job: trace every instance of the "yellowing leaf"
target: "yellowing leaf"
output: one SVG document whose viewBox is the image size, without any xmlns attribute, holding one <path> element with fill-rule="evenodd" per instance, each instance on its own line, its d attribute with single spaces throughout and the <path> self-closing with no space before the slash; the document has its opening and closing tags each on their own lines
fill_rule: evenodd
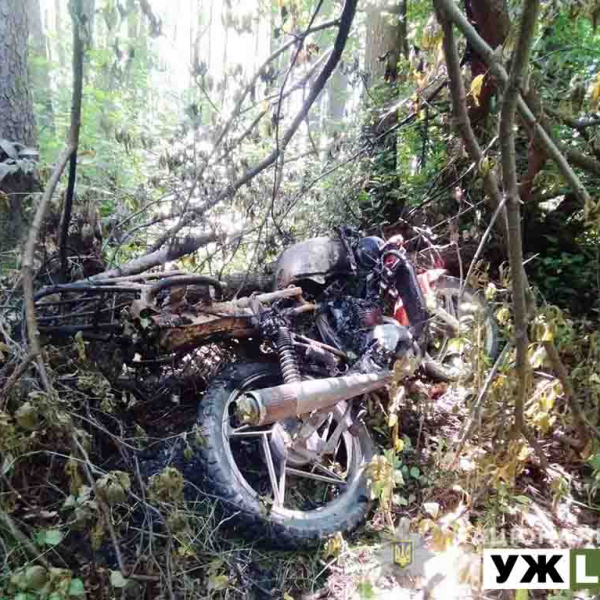
<svg viewBox="0 0 600 600">
<path fill-rule="evenodd" d="M 389 417 L 388 421 L 388 425 L 391 429 L 392 428 L 398 423 L 398 416 L 395 414 L 391 414 Z"/>
<path fill-rule="evenodd" d="M 405 446 L 405 444 L 403 440 L 401 439 L 396 439 L 395 441 L 394 448 L 396 452 L 402 452 Z"/>
<path fill-rule="evenodd" d="M 596 77 L 595 81 L 592 85 L 590 89 L 591 99 L 591 104 L 593 109 L 595 109 L 600 101 L 600 71 Z"/>
<path fill-rule="evenodd" d="M 470 90 L 470 95 L 472 95 L 476 106 L 479 106 L 479 97 L 481 93 L 484 81 L 485 74 L 481 74 L 472 79 Z"/>
<path fill-rule="evenodd" d="M 528 600 L 529 596 L 528 595 L 528 590 L 526 589 L 519 589 L 521 590 L 517 590 L 515 596 L 515 600 Z"/>
<path fill-rule="evenodd" d="M 228 575 L 211 575 L 208 580 L 208 589 L 216 591 L 221 590 L 227 589 L 230 585 L 230 581 Z"/>
</svg>

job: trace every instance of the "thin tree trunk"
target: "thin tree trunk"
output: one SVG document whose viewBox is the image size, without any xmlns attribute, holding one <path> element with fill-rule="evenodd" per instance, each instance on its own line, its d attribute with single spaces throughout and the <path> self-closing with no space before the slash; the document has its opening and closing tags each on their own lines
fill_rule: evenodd
<svg viewBox="0 0 600 600">
<path fill-rule="evenodd" d="M 30 61 L 30 70 L 35 100 L 44 107 L 42 120 L 38 124 L 38 129 L 48 128 L 53 132 L 55 131 L 54 120 L 54 112 L 52 103 L 49 65 L 48 44 L 42 21 L 40 0 L 26 0 L 27 8 L 29 31 L 33 61 Z"/>
<path fill-rule="evenodd" d="M 36 141 L 33 104 L 28 69 L 28 23 L 26 5 L 20 0 L 0 0 L 0 139 L 21 143 L 26 146 L 36 146 Z M 8 207 L 0 202 L 0 264 L 10 264 L 3 254 L 18 247 L 22 236 L 24 199 L 37 188 L 35 177 L 19 172 L 6 176 L 0 183 L 0 191 L 8 196 Z M 5 152 L 0 149 L 0 160 L 5 159 Z"/>
<path fill-rule="evenodd" d="M 55 20 L 56 44 L 59 66 L 64 69 L 67 65 L 67 58 L 63 38 L 64 34 L 62 24 L 62 5 L 61 0 L 54 0 Z"/>
</svg>

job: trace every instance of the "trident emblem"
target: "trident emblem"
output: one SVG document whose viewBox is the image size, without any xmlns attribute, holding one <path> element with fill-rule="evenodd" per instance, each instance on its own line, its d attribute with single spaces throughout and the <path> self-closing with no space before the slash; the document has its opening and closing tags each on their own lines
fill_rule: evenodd
<svg viewBox="0 0 600 600">
<path fill-rule="evenodd" d="M 402 569 L 412 564 L 413 560 L 413 541 L 400 541 L 395 544 L 394 549 L 394 563 L 399 565 Z"/>
</svg>

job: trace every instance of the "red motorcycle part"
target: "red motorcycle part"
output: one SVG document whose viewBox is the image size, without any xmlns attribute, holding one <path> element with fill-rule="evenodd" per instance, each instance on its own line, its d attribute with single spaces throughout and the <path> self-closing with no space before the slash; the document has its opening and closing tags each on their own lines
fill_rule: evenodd
<svg viewBox="0 0 600 600">
<path fill-rule="evenodd" d="M 448 271 L 445 269 L 430 269 L 416 276 L 422 291 L 426 299 L 434 295 L 434 291 L 432 285 Z M 409 326 L 408 316 L 400 295 L 399 295 L 394 308 L 394 317 L 402 326 Z"/>
</svg>

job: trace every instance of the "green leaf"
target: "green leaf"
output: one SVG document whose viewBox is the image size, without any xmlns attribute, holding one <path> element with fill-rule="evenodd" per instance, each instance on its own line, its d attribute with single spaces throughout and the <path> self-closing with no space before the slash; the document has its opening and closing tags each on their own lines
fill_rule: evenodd
<svg viewBox="0 0 600 600">
<path fill-rule="evenodd" d="M 42 530 L 36 534 L 36 541 L 41 544 L 44 544 L 50 546 L 55 546 L 59 544 L 64 538 L 63 533 L 59 530 L 54 529 L 50 530 Z"/>
<path fill-rule="evenodd" d="M 375 594 L 372 583 L 368 581 L 362 582 L 358 585 L 358 590 L 359 596 L 361 600 L 370 600 L 375 598 Z"/>
<path fill-rule="evenodd" d="M 85 595 L 85 590 L 83 581 L 77 578 L 71 580 L 70 584 L 69 593 L 70 596 L 81 596 Z"/>
<path fill-rule="evenodd" d="M 112 571 L 111 569 L 110 574 L 110 582 L 112 586 L 118 588 L 122 588 L 127 585 L 128 581 L 123 575 L 120 570 Z"/>
<path fill-rule="evenodd" d="M 228 589 L 230 586 L 230 581 L 228 576 L 222 574 L 220 575 L 210 575 L 208 582 L 208 589 L 216 591 Z"/>
<path fill-rule="evenodd" d="M 410 474 L 413 478 L 417 479 L 420 475 L 420 471 L 418 467 L 414 466 L 410 468 Z"/>
<path fill-rule="evenodd" d="M 515 600 L 528 600 L 529 596 L 528 595 L 528 590 L 524 589 L 520 589 L 522 590 L 517 590 L 515 596 Z"/>
</svg>

